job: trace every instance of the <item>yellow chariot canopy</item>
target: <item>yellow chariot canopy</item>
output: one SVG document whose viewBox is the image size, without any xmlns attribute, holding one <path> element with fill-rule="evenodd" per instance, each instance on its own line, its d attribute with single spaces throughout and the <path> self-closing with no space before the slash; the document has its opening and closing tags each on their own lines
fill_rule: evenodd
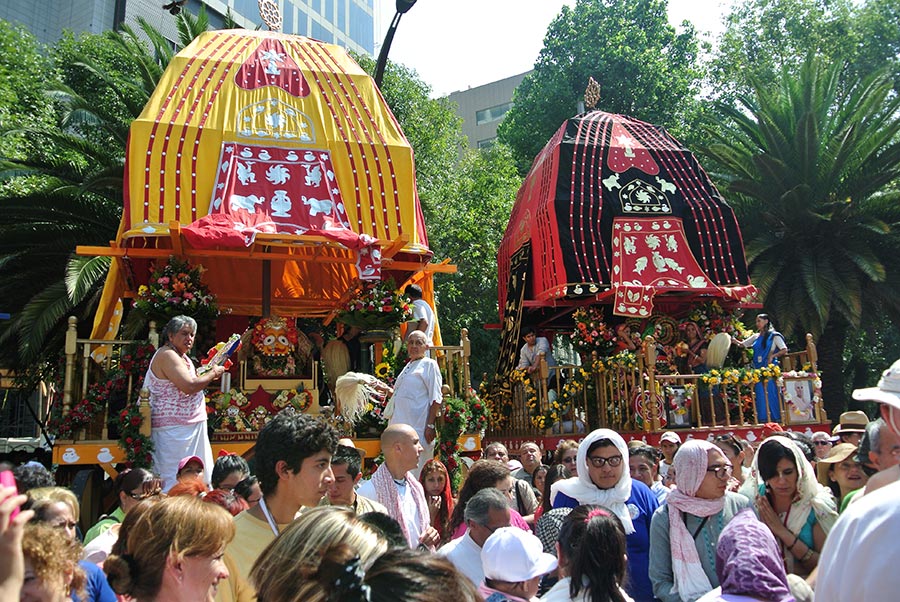
<svg viewBox="0 0 900 602">
<path fill-rule="evenodd" d="M 107 330 L 118 297 L 133 297 L 139 285 L 146 283 L 152 261 L 176 255 L 208 268 L 204 277 L 224 309 L 247 315 L 262 315 L 264 297 L 271 300 L 271 310 L 281 315 L 325 316 L 335 309 L 359 280 L 393 277 L 399 285 L 417 273 L 455 270 L 454 266 L 432 263 L 417 189 L 412 149 L 374 82 L 341 47 L 302 37 L 264 31 L 228 30 L 202 33 L 173 59 L 139 118 L 132 123 L 127 147 L 125 205 L 119 235 L 109 248 L 79 247 L 79 254 L 115 256 L 95 322 L 94 334 L 99 337 Z M 263 288 L 263 264 L 268 272 L 269 290 Z"/>
</svg>

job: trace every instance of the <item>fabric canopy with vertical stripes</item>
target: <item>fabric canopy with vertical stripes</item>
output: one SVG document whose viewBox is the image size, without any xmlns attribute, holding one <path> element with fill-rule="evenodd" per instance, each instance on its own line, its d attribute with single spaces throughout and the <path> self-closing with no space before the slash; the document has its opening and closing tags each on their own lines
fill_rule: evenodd
<svg viewBox="0 0 900 602">
<path fill-rule="evenodd" d="M 412 148 L 371 77 L 340 47 L 304 37 L 264 31 L 224 30 L 203 33 L 171 61 L 143 112 L 131 127 L 127 148 L 125 206 L 117 240 L 109 248 L 79 247 L 79 254 L 114 256 L 93 330 L 98 337 L 106 331 L 117 299 L 133 297 L 140 284 L 146 283 L 152 263 L 175 255 L 206 267 L 204 278 L 223 310 L 242 315 L 260 315 L 267 299 L 273 312 L 284 316 L 325 316 L 331 314 L 361 279 L 393 279 L 399 285 L 418 273 L 431 278 L 431 270 L 452 271 L 453 266 L 432 264 L 416 182 Z"/>
<path fill-rule="evenodd" d="M 567 120 L 542 150 L 519 191 L 498 255 L 501 319 L 504 312 L 512 258 L 525 243 L 531 244 L 530 268 L 527 277 L 526 305 L 547 307 L 591 299 L 612 304 L 613 314 L 640 318 L 652 315 L 654 301 L 661 295 L 674 295 L 717 297 L 738 302 L 749 301 L 757 290 L 750 284 L 740 231 L 734 214 L 691 152 L 661 128 L 626 116 L 592 111 Z"/>
</svg>

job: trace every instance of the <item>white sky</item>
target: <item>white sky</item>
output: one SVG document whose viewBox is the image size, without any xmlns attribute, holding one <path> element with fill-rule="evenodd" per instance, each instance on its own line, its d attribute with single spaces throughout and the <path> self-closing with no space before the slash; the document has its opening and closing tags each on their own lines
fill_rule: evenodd
<svg viewBox="0 0 900 602">
<path fill-rule="evenodd" d="M 402 17 L 390 50 L 389 58 L 417 71 L 420 77 L 433 88 L 433 96 L 443 96 L 451 92 L 485 84 L 530 70 L 541 50 L 546 29 L 563 5 L 575 6 L 575 0 L 420 0 Z M 718 34 L 722 29 L 721 18 L 730 4 L 729 0 L 669 0 L 669 21 L 676 25 L 685 20 L 691 21 L 698 30 Z M 395 0 L 375 0 L 376 16 L 376 57 L 396 9 Z"/>
</svg>

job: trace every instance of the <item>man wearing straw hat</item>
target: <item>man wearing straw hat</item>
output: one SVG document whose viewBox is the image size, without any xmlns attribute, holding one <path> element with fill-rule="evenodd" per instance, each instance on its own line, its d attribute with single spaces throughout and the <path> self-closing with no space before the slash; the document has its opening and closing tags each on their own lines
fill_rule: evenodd
<svg viewBox="0 0 900 602">
<path fill-rule="evenodd" d="M 830 533 L 822 552 L 818 568 L 818 580 L 816 590 L 816 602 L 856 600 L 893 600 L 900 589 L 900 572 L 896 567 L 895 555 L 891 553 L 900 539 L 900 480 L 864 496 L 850 507 L 841 516 Z M 900 436 L 900 359 L 884 372 L 877 386 L 853 391 L 853 398 L 862 401 L 877 401 L 880 405 L 880 412 L 891 431 Z"/>
</svg>

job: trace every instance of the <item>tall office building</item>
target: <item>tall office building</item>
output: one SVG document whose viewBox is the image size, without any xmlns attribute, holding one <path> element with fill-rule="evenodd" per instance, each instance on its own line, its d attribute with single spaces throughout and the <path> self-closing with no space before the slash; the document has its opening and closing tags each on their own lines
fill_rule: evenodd
<svg viewBox="0 0 900 602">
<path fill-rule="evenodd" d="M 163 9 L 173 0 L 4 0 L 0 5 L 0 18 L 25 26 L 43 43 L 51 44 L 58 40 L 64 31 L 99 33 L 114 28 L 123 23 L 137 29 L 139 18 L 143 18 L 174 43 L 177 39 L 175 20 L 168 10 Z M 363 54 L 374 55 L 375 41 L 375 0 L 277 0 L 283 19 L 282 32 L 302 35 L 338 45 Z M 256 0 L 188 0 L 183 7 L 194 14 L 205 4 L 212 28 L 222 28 L 226 12 L 230 9 L 234 20 L 242 27 L 253 29 L 262 24 Z"/>
<path fill-rule="evenodd" d="M 496 140 L 498 127 L 511 107 L 514 91 L 530 71 L 477 87 L 451 93 L 448 98 L 452 102 L 456 104 L 456 112 L 463 120 L 462 129 L 468 140 L 469 148 L 475 149 L 489 146 Z"/>
</svg>

